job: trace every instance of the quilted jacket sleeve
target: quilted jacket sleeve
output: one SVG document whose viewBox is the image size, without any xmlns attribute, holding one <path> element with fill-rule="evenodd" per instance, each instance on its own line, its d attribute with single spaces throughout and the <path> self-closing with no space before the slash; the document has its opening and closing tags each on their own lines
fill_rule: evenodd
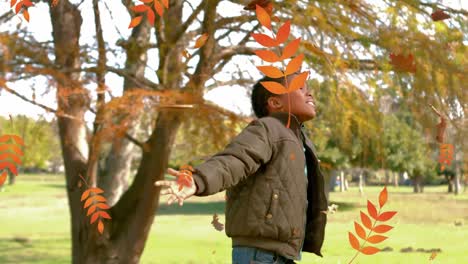
<svg viewBox="0 0 468 264">
<path fill-rule="evenodd" d="M 254 120 L 226 146 L 224 150 L 215 154 L 203 163 L 194 167 L 193 179 L 198 188 L 196 196 L 206 196 L 214 194 L 235 185 L 242 180 L 256 172 L 261 165 L 267 163 L 270 159 L 272 155 L 272 146 L 268 135 L 268 131 L 264 123 L 260 119 Z"/>
</svg>

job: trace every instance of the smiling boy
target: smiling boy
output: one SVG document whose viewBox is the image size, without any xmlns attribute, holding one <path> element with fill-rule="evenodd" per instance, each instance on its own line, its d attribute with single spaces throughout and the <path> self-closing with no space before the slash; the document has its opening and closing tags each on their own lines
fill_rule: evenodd
<svg viewBox="0 0 468 264">
<path fill-rule="evenodd" d="M 234 264 L 269 263 L 295 263 L 294 260 L 302 260 L 301 251 L 310 252 L 320 256 L 326 222 L 327 201 L 324 191 L 324 180 L 314 146 L 305 134 L 303 123 L 314 118 L 316 114 L 314 97 L 310 93 L 306 84 L 301 88 L 290 93 L 290 128 L 286 127 L 288 120 L 288 94 L 277 95 L 270 92 L 261 85 L 261 81 L 274 81 L 284 85 L 284 78 L 275 79 L 264 77 L 255 84 L 252 93 L 252 105 L 255 115 L 259 118 L 254 120 L 221 151 L 193 169 L 193 185 L 179 191 L 177 181 L 158 181 L 154 185 L 168 187 L 160 192 L 169 195 L 168 205 L 177 200 L 181 206 L 184 200 L 192 196 L 207 196 L 226 190 L 226 235 L 232 239 L 232 260 Z M 168 172 L 176 177 L 179 172 L 169 167 Z M 288 75 L 288 84 L 297 75 Z"/>
</svg>

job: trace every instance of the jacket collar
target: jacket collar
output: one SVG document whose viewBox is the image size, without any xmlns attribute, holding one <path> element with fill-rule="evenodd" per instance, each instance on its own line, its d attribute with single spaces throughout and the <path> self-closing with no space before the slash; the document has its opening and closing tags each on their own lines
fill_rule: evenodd
<svg viewBox="0 0 468 264">
<path fill-rule="evenodd" d="M 290 113 L 291 117 L 290 124 L 290 128 L 295 134 L 298 138 L 299 140 L 304 141 L 303 135 L 302 133 L 305 128 L 305 127 L 302 121 L 301 123 L 295 114 Z M 288 112 L 274 112 L 268 115 L 277 119 L 286 126 L 288 122 Z"/>
</svg>

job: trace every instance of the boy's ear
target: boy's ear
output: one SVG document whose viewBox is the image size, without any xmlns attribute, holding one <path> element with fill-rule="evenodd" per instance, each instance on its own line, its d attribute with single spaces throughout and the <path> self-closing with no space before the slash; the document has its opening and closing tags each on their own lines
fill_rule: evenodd
<svg viewBox="0 0 468 264">
<path fill-rule="evenodd" d="M 269 108 L 273 110 L 278 110 L 283 108 L 283 104 L 281 100 L 279 98 L 272 96 L 273 97 L 269 97 L 267 101 Z"/>
</svg>

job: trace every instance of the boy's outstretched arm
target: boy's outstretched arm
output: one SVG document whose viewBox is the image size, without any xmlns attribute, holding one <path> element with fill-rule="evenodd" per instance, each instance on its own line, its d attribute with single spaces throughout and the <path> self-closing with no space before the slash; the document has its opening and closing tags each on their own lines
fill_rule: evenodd
<svg viewBox="0 0 468 264">
<path fill-rule="evenodd" d="M 197 187 L 196 196 L 205 196 L 214 194 L 235 185 L 242 180 L 256 172 L 261 165 L 267 163 L 270 159 L 272 155 L 272 148 L 268 131 L 264 123 L 258 119 L 248 123 L 250 124 L 228 144 L 225 149 L 217 153 L 201 164 L 194 168 L 193 178 Z"/>
<path fill-rule="evenodd" d="M 249 125 L 228 144 L 225 149 L 211 157 L 203 163 L 193 168 L 192 181 L 192 187 L 185 187 L 179 192 L 177 181 L 168 181 L 166 180 L 154 182 L 156 186 L 165 186 L 169 188 L 161 191 L 161 194 L 169 194 L 168 205 L 177 200 L 181 206 L 184 200 L 193 195 L 200 196 L 205 196 L 217 193 L 236 184 L 250 175 L 256 172 L 261 165 L 267 163 L 270 159 L 272 155 L 272 149 L 270 140 L 267 129 L 262 121 L 257 119 L 252 121 Z M 179 171 L 169 168 L 168 172 L 173 175 L 176 176 Z"/>
</svg>

